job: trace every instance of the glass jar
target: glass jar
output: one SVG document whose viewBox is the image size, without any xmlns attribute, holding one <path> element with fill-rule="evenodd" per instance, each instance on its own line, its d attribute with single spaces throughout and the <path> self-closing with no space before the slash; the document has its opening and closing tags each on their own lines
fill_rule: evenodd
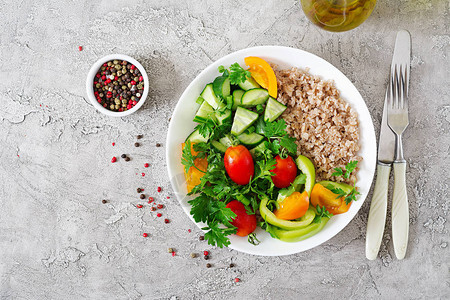
<svg viewBox="0 0 450 300">
<path fill-rule="evenodd" d="M 351 30 L 363 23 L 371 14 L 376 4 L 376 0 L 301 0 L 302 8 L 305 14 L 312 23 L 326 30 L 337 32 Z"/>
</svg>

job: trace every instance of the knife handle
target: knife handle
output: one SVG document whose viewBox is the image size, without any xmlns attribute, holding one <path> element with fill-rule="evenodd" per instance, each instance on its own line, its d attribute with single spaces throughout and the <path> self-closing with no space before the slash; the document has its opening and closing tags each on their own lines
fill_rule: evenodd
<svg viewBox="0 0 450 300">
<path fill-rule="evenodd" d="M 392 230 L 394 251 L 398 259 L 403 259 L 405 256 L 407 247 L 409 230 L 409 211 L 406 187 L 406 162 L 394 162 L 394 186 L 392 206 Z"/>
<path fill-rule="evenodd" d="M 367 259 L 372 260 L 376 259 L 381 243 L 384 231 L 386 218 L 387 206 L 387 198 L 389 178 L 391 169 L 390 165 L 377 164 L 377 176 L 368 219 L 366 238 L 366 255 Z"/>
</svg>

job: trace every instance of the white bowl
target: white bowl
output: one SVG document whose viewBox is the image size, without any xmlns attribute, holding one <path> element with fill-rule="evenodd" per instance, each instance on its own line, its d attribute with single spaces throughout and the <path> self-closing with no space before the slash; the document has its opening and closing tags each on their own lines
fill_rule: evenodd
<svg viewBox="0 0 450 300">
<path fill-rule="evenodd" d="M 234 235 L 230 236 L 231 243 L 230 248 L 250 254 L 272 256 L 293 254 L 313 248 L 327 241 L 341 231 L 353 218 L 362 206 L 371 186 L 374 174 L 376 162 L 376 147 L 375 132 L 370 114 L 364 101 L 357 89 L 345 75 L 332 65 L 318 56 L 298 49 L 276 46 L 262 46 L 240 50 L 228 55 L 211 64 L 198 75 L 185 90 L 178 102 L 172 116 L 168 131 L 166 156 L 169 176 L 174 191 L 186 214 L 194 221 L 190 214 L 190 205 L 186 202 L 193 198 L 186 195 L 186 187 L 181 160 L 181 144 L 193 130 L 195 124 L 192 120 L 199 106 L 195 101 L 203 89 L 205 85 L 213 81 L 219 74 L 217 69 L 221 64 L 227 67 L 236 62 L 245 67 L 244 58 L 248 56 L 256 56 L 264 58 L 269 62 L 276 64 L 281 68 L 298 67 L 303 69 L 308 68 L 311 74 L 317 75 L 326 80 L 334 80 L 336 86 L 341 93 L 341 97 L 347 101 L 358 113 L 360 128 L 360 140 L 361 148 L 358 154 L 364 158 L 359 167 L 357 185 L 361 194 L 358 200 L 353 203 L 348 212 L 332 217 L 323 230 L 306 240 L 294 243 L 287 243 L 273 238 L 264 230 L 257 228 L 256 234 L 261 243 L 255 246 L 247 242 L 247 238 Z M 201 228 L 204 224 L 196 223 Z"/>
<path fill-rule="evenodd" d="M 143 66 L 136 60 L 129 56 L 121 54 L 112 54 L 101 58 L 93 64 L 88 74 L 86 81 L 86 90 L 88 97 L 92 104 L 97 110 L 106 115 L 116 117 L 121 117 L 129 115 L 137 111 L 144 103 L 148 95 L 149 89 L 149 83 L 148 76 Z M 94 79 L 98 71 L 105 62 L 111 61 L 112 60 L 124 60 L 129 62 L 137 67 L 141 73 L 144 79 L 144 90 L 140 100 L 134 107 L 126 111 L 120 112 L 115 112 L 103 107 L 97 100 L 94 94 L 94 89 L 93 85 Z"/>
</svg>

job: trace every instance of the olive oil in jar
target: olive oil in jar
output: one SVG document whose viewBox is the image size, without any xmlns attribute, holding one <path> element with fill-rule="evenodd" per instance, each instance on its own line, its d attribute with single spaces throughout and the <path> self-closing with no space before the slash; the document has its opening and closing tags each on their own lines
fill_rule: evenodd
<svg viewBox="0 0 450 300">
<path fill-rule="evenodd" d="M 376 4 L 376 0 L 301 0 L 302 7 L 305 14 L 312 23 L 326 30 L 337 32 L 350 30 L 358 26 L 368 18 L 372 12 Z"/>
</svg>

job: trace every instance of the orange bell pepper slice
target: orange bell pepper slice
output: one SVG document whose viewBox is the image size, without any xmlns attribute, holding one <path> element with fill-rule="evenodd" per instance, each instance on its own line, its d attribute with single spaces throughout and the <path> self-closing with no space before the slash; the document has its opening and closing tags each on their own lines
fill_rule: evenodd
<svg viewBox="0 0 450 300">
<path fill-rule="evenodd" d="M 251 56 L 244 59 L 245 63 L 249 66 L 249 70 L 253 78 L 259 85 L 268 90 L 269 95 L 276 99 L 277 97 L 277 81 L 275 73 L 270 64 L 261 58 Z"/>
<path fill-rule="evenodd" d="M 184 172 L 186 180 L 187 187 L 188 193 L 192 191 L 193 188 L 201 183 L 200 179 L 205 175 L 208 166 L 207 157 L 203 157 L 205 158 L 197 158 L 194 160 L 195 166 L 198 168 L 192 167 L 187 171 L 189 172 Z M 192 155 L 197 155 L 198 153 L 193 148 L 193 144 L 191 144 L 191 151 Z M 182 149 L 186 148 L 185 147 L 185 143 L 182 143 Z M 199 171 L 201 170 L 205 172 L 203 172 Z"/>
<path fill-rule="evenodd" d="M 344 213 L 348 211 L 352 203 L 346 204 L 345 201 L 345 197 L 337 198 L 338 194 L 333 193 L 333 192 L 322 185 L 318 183 L 316 183 L 313 188 L 311 195 L 311 204 L 315 207 L 318 205 L 322 207 L 325 206 L 328 211 L 334 215 Z"/>
<path fill-rule="evenodd" d="M 308 194 L 305 190 L 303 193 L 298 192 L 294 192 L 289 196 L 279 202 L 279 208 L 274 211 L 274 214 L 277 218 L 285 220 L 293 220 L 301 217 L 305 214 L 309 207 L 309 199 Z"/>
</svg>

